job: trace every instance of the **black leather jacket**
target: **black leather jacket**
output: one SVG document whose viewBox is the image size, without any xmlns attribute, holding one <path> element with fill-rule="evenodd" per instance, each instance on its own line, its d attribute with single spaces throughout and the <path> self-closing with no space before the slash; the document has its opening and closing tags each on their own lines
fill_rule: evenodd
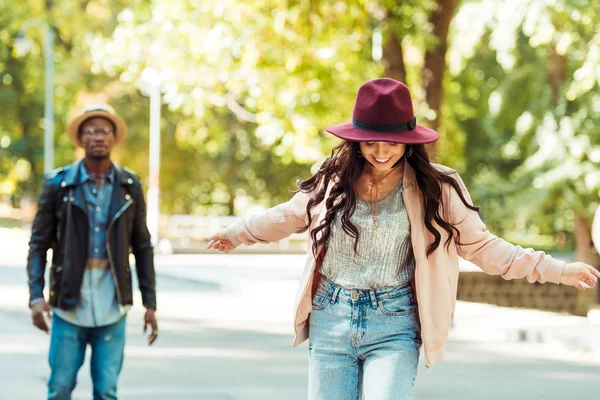
<svg viewBox="0 0 600 400">
<path fill-rule="evenodd" d="M 79 301 L 83 275 L 88 256 L 89 224 L 79 177 L 81 160 L 72 164 L 49 173 L 46 177 L 33 224 L 28 257 L 27 270 L 29 278 L 30 302 L 43 297 L 47 250 L 53 248 L 53 255 L 49 283 L 49 306 L 70 310 L 75 309 Z M 132 284 L 129 260 L 130 248 L 135 256 L 137 274 L 143 302 L 146 308 L 156 309 L 155 274 L 153 260 L 153 250 L 146 222 L 146 207 L 141 184 L 132 171 L 113 164 L 115 171 L 115 178 L 109 213 L 109 222 L 106 235 L 106 243 L 110 267 L 114 278 L 118 300 L 121 305 L 131 305 L 133 301 Z"/>
</svg>

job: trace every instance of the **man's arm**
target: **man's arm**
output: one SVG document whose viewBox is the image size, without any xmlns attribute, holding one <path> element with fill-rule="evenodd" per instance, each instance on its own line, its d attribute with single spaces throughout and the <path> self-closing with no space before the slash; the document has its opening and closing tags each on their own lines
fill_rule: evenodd
<svg viewBox="0 0 600 400">
<path fill-rule="evenodd" d="M 33 223 L 27 263 L 28 282 L 30 291 L 29 304 L 32 314 L 32 323 L 39 329 L 47 333 L 50 331 L 44 315 L 50 316 L 50 309 L 43 296 L 43 291 L 45 284 L 44 277 L 46 266 L 47 251 L 52 245 L 55 238 L 56 224 L 56 218 L 54 200 L 54 194 L 52 189 L 50 180 L 46 179 L 44 185 L 38 204 L 38 209 Z"/>
<path fill-rule="evenodd" d="M 36 215 L 33 222 L 31 238 L 29 244 L 29 250 L 27 262 L 27 268 L 29 289 L 30 293 L 29 302 L 30 307 L 37 302 L 44 301 L 43 291 L 45 284 L 44 277 L 46 265 L 47 250 L 51 248 L 55 238 L 56 226 L 56 219 L 53 190 L 50 181 L 46 179 L 39 201 Z"/>
<path fill-rule="evenodd" d="M 143 303 L 147 310 L 144 316 L 144 334 L 150 326 L 151 330 L 148 339 L 148 344 L 152 345 L 158 337 L 158 326 L 155 314 L 156 304 L 155 274 L 153 256 L 153 248 L 151 242 L 151 237 L 147 226 L 146 217 L 146 204 L 144 198 L 141 184 L 138 183 L 139 187 L 139 192 L 135 204 L 132 234 L 132 249 L 136 262 L 136 270 Z"/>
<path fill-rule="evenodd" d="M 139 188 L 139 193 L 135 201 L 134 208 L 134 215 L 132 233 L 132 240 L 131 244 L 136 263 L 136 271 L 140 289 L 142 296 L 143 305 L 147 308 L 156 310 L 155 269 L 154 271 L 153 249 L 149 232 L 146 221 L 146 205 L 141 185 L 140 183 Z"/>
</svg>

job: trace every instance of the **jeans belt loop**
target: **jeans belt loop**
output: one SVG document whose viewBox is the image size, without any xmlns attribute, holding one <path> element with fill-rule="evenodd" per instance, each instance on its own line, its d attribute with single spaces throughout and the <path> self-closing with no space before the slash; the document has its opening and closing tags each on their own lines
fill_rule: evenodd
<svg viewBox="0 0 600 400">
<path fill-rule="evenodd" d="M 370 289 L 369 291 L 371 302 L 371 304 L 373 308 L 377 308 L 378 307 L 378 303 L 375 292 L 373 289 Z"/>
<path fill-rule="evenodd" d="M 331 299 L 331 303 L 334 304 L 336 303 L 337 299 L 339 294 L 340 288 L 339 286 L 336 286 L 333 293 L 332 292 Z"/>
</svg>

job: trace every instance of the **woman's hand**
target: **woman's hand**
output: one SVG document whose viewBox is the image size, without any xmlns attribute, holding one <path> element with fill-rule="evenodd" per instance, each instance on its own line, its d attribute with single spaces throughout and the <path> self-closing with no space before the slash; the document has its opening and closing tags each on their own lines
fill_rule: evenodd
<svg viewBox="0 0 600 400">
<path fill-rule="evenodd" d="M 207 238 L 206 238 L 209 242 L 207 245 L 207 249 L 214 249 L 228 253 L 232 251 L 235 247 L 232 244 L 227 237 L 225 230 L 222 230 Z"/>
<path fill-rule="evenodd" d="M 576 287 L 578 289 L 582 291 L 589 288 L 595 288 L 599 277 L 600 279 L 600 272 L 596 269 L 589 265 L 581 262 L 567 263 L 562 272 L 560 279 L 560 284 Z"/>
</svg>

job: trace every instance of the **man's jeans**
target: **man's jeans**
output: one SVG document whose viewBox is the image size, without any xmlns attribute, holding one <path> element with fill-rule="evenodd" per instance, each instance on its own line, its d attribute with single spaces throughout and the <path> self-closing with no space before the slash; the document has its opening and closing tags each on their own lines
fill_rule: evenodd
<svg viewBox="0 0 600 400">
<path fill-rule="evenodd" d="M 397 400 L 412 399 L 413 390 L 421 344 L 419 319 L 413 289 L 411 283 L 381 291 L 367 290 L 351 290 L 343 289 L 323 277 L 313 298 L 313 309 L 310 316 L 309 367 L 309 400 Z"/>
<path fill-rule="evenodd" d="M 93 400 L 100 400 L 117 399 L 117 382 L 123 362 L 125 339 L 126 315 L 115 324 L 94 328 L 80 327 L 69 323 L 54 315 L 52 325 L 49 358 L 51 374 L 48 384 L 48 400 L 71 400 L 71 393 L 76 385 L 77 374 L 84 361 L 87 344 L 91 345 L 91 374 L 93 385 Z"/>
</svg>

